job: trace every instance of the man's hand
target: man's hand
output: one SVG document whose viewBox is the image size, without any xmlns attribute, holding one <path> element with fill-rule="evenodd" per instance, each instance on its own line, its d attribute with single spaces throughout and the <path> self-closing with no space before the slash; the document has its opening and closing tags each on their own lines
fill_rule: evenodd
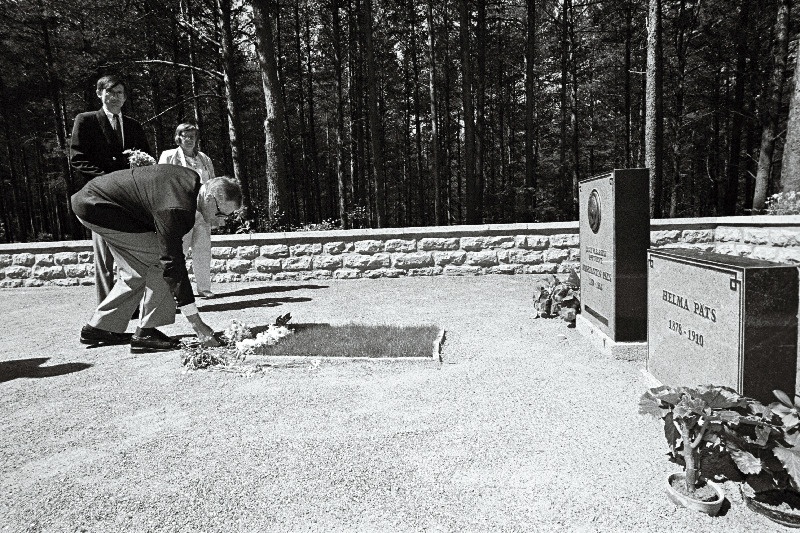
<svg viewBox="0 0 800 533">
<path fill-rule="evenodd" d="M 218 347 L 224 344 L 215 336 L 212 328 L 203 322 L 198 313 L 187 317 L 199 340 L 204 347 Z"/>
</svg>

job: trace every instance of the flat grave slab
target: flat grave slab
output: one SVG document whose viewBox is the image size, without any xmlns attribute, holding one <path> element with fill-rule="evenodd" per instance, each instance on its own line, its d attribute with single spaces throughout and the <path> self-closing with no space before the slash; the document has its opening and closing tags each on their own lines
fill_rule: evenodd
<svg viewBox="0 0 800 533">
<path fill-rule="evenodd" d="M 789 265 L 717 253 L 678 249 L 653 249 L 648 251 L 648 371 L 665 384 L 676 386 L 692 386 L 707 384 L 728 386 L 742 394 L 768 403 L 774 401 L 772 389 L 780 389 L 790 395 L 794 395 L 797 361 L 798 325 L 798 267 Z"/>
</svg>

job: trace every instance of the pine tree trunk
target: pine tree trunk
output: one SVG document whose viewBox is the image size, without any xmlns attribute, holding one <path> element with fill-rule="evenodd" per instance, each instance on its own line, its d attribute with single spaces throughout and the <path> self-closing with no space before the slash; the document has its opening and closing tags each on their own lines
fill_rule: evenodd
<svg viewBox="0 0 800 533">
<path fill-rule="evenodd" d="M 475 174 L 475 158 L 474 153 L 475 139 L 472 91 L 473 82 L 470 55 L 470 45 L 471 19 L 469 7 L 469 0 L 459 0 L 460 14 L 460 35 L 462 78 L 462 102 L 464 126 L 464 148 L 463 152 L 465 193 L 464 198 L 466 209 L 466 224 L 480 224 L 480 217 L 478 205 L 478 186 Z"/>
<path fill-rule="evenodd" d="M 330 6 L 331 12 L 332 38 L 334 57 L 334 62 L 336 105 L 336 172 L 338 196 L 338 216 L 342 230 L 349 227 L 347 216 L 347 200 L 346 157 L 344 145 L 345 131 L 343 75 L 344 57 L 342 49 L 340 10 L 342 0 L 332 0 Z"/>
<path fill-rule="evenodd" d="M 429 92 L 431 129 L 431 155 L 430 159 L 431 177 L 434 187 L 434 216 L 436 225 L 446 225 L 446 220 L 442 196 L 442 191 L 440 173 L 439 140 L 438 125 L 438 104 L 435 86 L 436 75 L 435 42 L 433 11 L 433 0 L 427 0 L 427 12 L 429 67 L 429 82 L 428 86 Z"/>
<path fill-rule="evenodd" d="M 744 98 L 746 80 L 747 38 L 747 26 L 749 18 L 749 12 L 750 0 L 741 0 L 740 10 L 733 39 L 736 43 L 736 65 L 735 69 L 733 114 L 731 118 L 730 134 L 729 161 L 727 168 L 727 175 L 723 211 L 724 216 L 736 216 L 736 205 L 738 200 L 741 153 L 741 142 L 743 130 Z"/>
<path fill-rule="evenodd" d="M 366 79 L 371 146 L 372 150 L 372 159 L 375 201 L 375 221 L 378 228 L 384 227 L 385 221 L 385 207 L 384 202 L 385 198 L 383 173 L 384 161 L 383 146 L 381 134 L 381 122 L 378 105 L 379 90 L 377 79 L 373 45 L 373 19 L 372 0 L 364 0 L 364 42 L 367 73 Z"/>
<path fill-rule="evenodd" d="M 662 218 L 662 181 L 663 121 L 662 100 L 663 96 L 662 75 L 662 30 L 661 26 L 662 12 L 661 0 L 649 0 L 649 8 L 647 42 L 646 108 L 645 145 L 645 165 L 650 171 L 650 218 Z"/>
<path fill-rule="evenodd" d="M 764 209 L 772 169 L 775 141 L 782 98 L 783 80 L 788 50 L 788 37 L 791 0 L 781 0 L 778 9 L 774 31 L 773 68 L 769 85 L 769 99 L 767 105 L 767 115 L 762 132 L 755 186 L 753 201 L 753 211 L 755 215 Z"/>
<path fill-rule="evenodd" d="M 274 224 L 281 224 L 286 222 L 287 205 L 288 201 L 285 156 L 285 145 L 287 141 L 285 128 L 284 105 L 278 76 L 272 25 L 269 14 L 272 0 L 253 0 L 252 4 L 256 39 L 256 45 L 261 73 L 266 109 L 264 124 L 265 135 L 266 179 L 268 190 L 268 206 L 270 222 Z"/>
<path fill-rule="evenodd" d="M 525 204 L 523 212 L 524 221 L 533 222 L 536 208 L 536 192 L 537 184 L 536 165 L 537 161 L 536 140 L 536 72 L 535 68 L 536 52 L 536 34 L 537 24 L 535 0 L 527 0 L 525 64 L 525 178 L 524 184 L 525 188 Z"/>
<path fill-rule="evenodd" d="M 781 181 L 783 192 L 790 192 L 795 191 L 800 193 L 800 46 L 796 53 L 797 57 L 794 70 L 794 85 L 790 101 L 790 107 L 787 128 L 786 139 L 783 152 Z"/>
</svg>

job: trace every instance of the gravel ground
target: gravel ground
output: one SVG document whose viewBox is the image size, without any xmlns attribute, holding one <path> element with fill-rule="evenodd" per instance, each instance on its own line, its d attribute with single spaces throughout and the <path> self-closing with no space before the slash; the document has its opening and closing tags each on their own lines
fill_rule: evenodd
<svg viewBox="0 0 800 533">
<path fill-rule="evenodd" d="M 592 531 L 759 532 L 789 531 L 746 509 L 734 484 L 725 484 L 729 504 L 717 518 L 674 507 L 664 493 L 665 476 L 680 469 L 668 461 L 660 422 L 637 414 L 638 397 L 647 388 L 638 363 L 615 360 L 601 354 L 565 322 L 531 318 L 532 277 L 487 276 L 466 278 L 416 278 L 217 285 L 221 298 L 201 303 L 206 321 L 221 330 L 231 318 L 262 326 L 288 311 L 296 322 L 437 324 L 447 329 L 443 363 L 368 361 L 276 366 L 255 377 L 208 371 L 184 372 L 177 352 L 134 356 L 123 346 L 86 349 L 78 343 L 79 330 L 93 311 L 94 287 L 0 289 L 0 531 L 163 531 L 167 532 L 334 531 Z M 162 329 L 173 336 L 192 332 L 180 316 L 175 325 Z"/>
</svg>

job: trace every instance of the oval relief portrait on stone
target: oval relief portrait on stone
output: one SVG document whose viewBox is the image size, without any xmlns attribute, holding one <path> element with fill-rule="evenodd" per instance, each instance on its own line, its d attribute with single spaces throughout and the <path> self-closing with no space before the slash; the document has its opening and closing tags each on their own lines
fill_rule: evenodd
<svg viewBox="0 0 800 533">
<path fill-rule="evenodd" d="M 601 208 L 600 195 L 596 189 L 591 192 L 588 202 L 587 213 L 589 226 L 595 235 L 599 229 L 601 221 Z"/>
</svg>

